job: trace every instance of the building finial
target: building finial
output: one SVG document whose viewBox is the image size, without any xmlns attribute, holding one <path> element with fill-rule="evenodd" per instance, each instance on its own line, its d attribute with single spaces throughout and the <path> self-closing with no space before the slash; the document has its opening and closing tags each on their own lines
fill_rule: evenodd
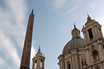
<svg viewBox="0 0 104 69">
<path fill-rule="evenodd" d="M 38 53 L 42 52 L 40 51 L 41 49 L 40 48 L 40 44 L 39 46 Z"/>
<path fill-rule="evenodd" d="M 76 26 L 74 22 L 74 29 L 76 29 Z"/>
<path fill-rule="evenodd" d="M 35 9 L 32 9 L 32 14 L 34 10 Z"/>
<path fill-rule="evenodd" d="M 72 39 L 75 38 L 80 37 L 80 29 L 79 31 L 76 27 L 76 24 L 74 22 L 74 29 L 72 31 Z"/>
<path fill-rule="evenodd" d="M 39 48 L 40 50 L 40 46 L 39 44 Z"/>
<path fill-rule="evenodd" d="M 87 13 L 88 18 L 90 18 L 89 14 Z"/>
<path fill-rule="evenodd" d="M 88 21 L 92 20 L 91 19 L 91 18 L 87 12 L 87 17 L 88 15 L 87 20 Z"/>
</svg>

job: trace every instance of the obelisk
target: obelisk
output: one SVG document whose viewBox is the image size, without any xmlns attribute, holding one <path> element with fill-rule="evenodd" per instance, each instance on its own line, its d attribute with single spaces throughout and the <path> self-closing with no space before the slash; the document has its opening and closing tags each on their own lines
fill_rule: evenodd
<svg viewBox="0 0 104 69">
<path fill-rule="evenodd" d="M 27 29 L 25 39 L 23 51 L 22 56 L 21 62 L 20 69 L 30 69 L 30 62 L 31 50 L 32 38 L 33 28 L 34 20 L 34 16 L 33 9 L 29 17 Z M 18 32 L 18 34 L 19 34 L 19 33 Z"/>
</svg>

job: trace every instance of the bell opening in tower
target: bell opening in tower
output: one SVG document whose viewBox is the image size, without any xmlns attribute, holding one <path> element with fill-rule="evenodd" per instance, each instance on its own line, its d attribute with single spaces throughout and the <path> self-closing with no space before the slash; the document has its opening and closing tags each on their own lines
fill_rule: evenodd
<svg viewBox="0 0 104 69">
<path fill-rule="evenodd" d="M 92 29 L 90 29 L 92 28 L 88 29 L 89 37 L 91 40 L 93 38 Z"/>
</svg>

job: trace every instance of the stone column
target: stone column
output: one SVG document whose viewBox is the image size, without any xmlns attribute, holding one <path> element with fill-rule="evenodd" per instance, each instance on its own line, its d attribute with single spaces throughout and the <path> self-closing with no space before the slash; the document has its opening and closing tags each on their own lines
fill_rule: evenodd
<svg viewBox="0 0 104 69">
<path fill-rule="evenodd" d="M 60 69 L 64 69 L 64 67 L 65 65 L 63 60 L 61 60 L 59 64 L 60 65 Z"/>
<path fill-rule="evenodd" d="M 40 67 L 40 59 L 38 57 L 37 64 L 37 68 Z"/>
<path fill-rule="evenodd" d="M 95 29 L 94 26 L 90 29 L 92 29 L 92 32 L 93 38 L 96 37 Z M 96 31 L 97 31 L 97 30 L 96 29 Z"/>
<path fill-rule="evenodd" d="M 87 43 L 89 39 L 89 36 L 87 31 L 85 31 L 83 32 L 84 36 L 85 43 Z"/>
<path fill-rule="evenodd" d="M 36 67 L 36 66 L 35 63 L 36 64 L 34 60 L 34 68 L 35 69 Z"/>
<path fill-rule="evenodd" d="M 42 62 L 42 69 L 44 69 L 44 59 Z"/>
<path fill-rule="evenodd" d="M 80 63 L 78 58 L 78 54 L 76 52 L 75 57 L 75 61 L 77 69 L 80 69 L 80 64 L 79 66 Z"/>
<path fill-rule="evenodd" d="M 62 69 L 66 68 L 65 67 L 65 63 L 63 58 L 62 65 Z"/>
<path fill-rule="evenodd" d="M 85 43 L 86 41 L 86 32 L 83 32 Z"/>
<path fill-rule="evenodd" d="M 104 56 L 102 46 L 100 45 L 98 45 L 99 49 L 98 53 L 99 51 L 99 54 L 98 54 L 101 61 L 103 61 L 104 60 Z"/>
<path fill-rule="evenodd" d="M 87 38 L 86 37 L 87 42 L 90 40 L 88 31 L 86 31 L 86 36 Z"/>
<path fill-rule="evenodd" d="M 33 62 L 32 69 L 34 69 L 34 59 Z"/>
<path fill-rule="evenodd" d="M 103 37 L 102 31 L 100 26 L 100 28 L 99 31 L 101 36 Z"/>
<path fill-rule="evenodd" d="M 73 54 L 72 56 L 72 65 L 73 69 L 76 69 L 75 58 Z"/>
<path fill-rule="evenodd" d="M 91 65 L 90 57 L 91 57 L 88 50 L 87 48 L 86 53 L 88 65 Z"/>
<path fill-rule="evenodd" d="M 65 60 L 65 69 L 67 69 L 67 62 Z"/>
<path fill-rule="evenodd" d="M 96 36 L 100 35 L 99 34 L 99 32 L 96 25 L 95 28 Z"/>
</svg>

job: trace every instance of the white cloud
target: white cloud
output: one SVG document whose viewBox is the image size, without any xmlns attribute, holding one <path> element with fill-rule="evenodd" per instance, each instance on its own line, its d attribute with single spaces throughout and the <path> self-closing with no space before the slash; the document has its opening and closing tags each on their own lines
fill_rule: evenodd
<svg viewBox="0 0 104 69">
<path fill-rule="evenodd" d="M 8 38 L 0 29 L 0 37 L 1 41 L 0 42 L 0 47 L 1 45 L 0 50 L 3 52 L 1 53 L 6 52 L 5 56 L 9 55 L 8 56 L 8 58 L 10 58 L 14 63 L 14 64 L 18 66 L 20 61 L 18 56 L 17 51 L 10 39 L 11 38 Z"/>
<path fill-rule="evenodd" d="M 53 8 L 58 9 L 62 8 L 68 1 L 69 0 L 54 0 L 53 7 Z"/>
<path fill-rule="evenodd" d="M 32 43 L 31 54 L 30 65 L 31 68 L 32 66 L 32 58 L 35 56 L 36 52 L 35 48 L 34 47 L 34 43 Z M 34 42 L 35 42 L 35 41 L 34 40 Z"/>
<path fill-rule="evenodd" d="M 72 2 L 70 2 L 69 6 L 68 4 L 69 7 L 65 14 L 66 14 L 66 15 L 75 11 L 76 11 L 80 4 L 81 4 L 82 0 L 79 0 L 75 1 L 77 0 L 72 0 Z"/>
<path fill-rule="evenodd" d="M 36 52 L 35 48 L 34 47 L 35 43 L 34 39 L 32 42 L 31 54 L 31 59 L 35 56 Z M 34 42 L 34 43 L 33 44 L 33 42 Z"/>
<path fill-rule="evenodd" d="M 26 13 L 26 5 L 25 0 L 5 0 L 4 3 L 4 5 L 7 7 L 3 8 L 2 9 L 2 5 L 0 5 L 0 40 L 1 38 L 0 45 L 0 53 L 4 54 L 3 55 L 3 56 L 0 55 L 2 57 L 6 57 L 2 59 L 5 60 L 6 63 L 6 59 L 10 60 L 12 62 L 7 62 L 6 64 L 12 63 L 15 64 L 10 66 L 18 66 L 17 68 L 19 67 L 20 63 L 20 60 L 18 52 L 18 48 L 22 48 L 24 40 L 25 30 L 25 26 L 24 22 Z M 0 60 L 1 62 L 1 58 Z"/>
<path fill-rule="evenodd" d="M 5 60 L 4 59 L 0 57 L 0 66 L 3 66 L 5 62 Z"/>
<path fill-rule="evenodd" d="M 26 8 L 25 1 L 23 0 L 17 0 L 19 1 L 13 0 L 7 0 L 8 7 L 12 10 L 10 10 L 15 18 L 18 18 L 15 20 L 19 23 L 17 24 L 21 24 L 21 22 L 23 22 L 25 16 L 24 15 L 26 12 Z"/>
<path fill-rule="evenodd" d="M 65 15 L 66 15 L 75 11 L 78 7 L 79 6 L 76 6 L 72 8 L 67 11 L 66 11 Z"/>
<path fill-rule="evenodd" d="M 62 8 L 69 0 L 45 0 L 46 4 L 51 5 L 51 6 L 54 10 L 58 10 Z"/>
<path fill-rule="evenodd" d="M 36 52 L 35 48 L 32 46 L 31 53 L 31 61 L 34 56 L 35 56 Z"/>
<path fill-rule="evenodd" d="M 91 9 L 95 7 L 95 3 L 91 3 L 89 8 Z"/>
<path fill-rule="evenodd" d="M 80 4 L 83 0 L 52 0 L 48 1 L 50 0 L 45 0 L 48 5 L 51 5 L 53 11 L 58 11 L 58 14 L 65 14 L 66 15 L 75 11 L 76 11 Z"/>
<path fill-rule="evenodd" d="M 31 61 L 34 56 L 35 56 L 36 52 L 35 48 L 34 48 L 36 44 L 36 41 L 34 40 L 32 40 L 32 44 L 31 53 Z"/>
<path fill-rule="evenodd" d="M 17 45 L 18 44 L 22 42 L 23 44 L 23 40 L 25 32 L 25 27 L 24 23 L 26 11 L 26 7 L 25 2 L 24 0 L 17 0 L 19 1 L 12 0 L 8 0 L 5 2 L 7 2 L 10 14 L 9 17 L 10 15 L 9 22 L 11 22 L 9 27 L 10 29 L 10 31 L 8 32 L 12 37 L 13 35 L 13 38 L 17 37 L 16 40 L 17 43 L 18 41 Z M 11 17 L 11 21 L 10 19 Z M 21 46 L 20 44 L 19 46 Z M 12 20 L 13 19 L 15 20 Z M 11 30 L 12 30 L 12 31 L 11 32 Z M 19 34 L 18 35 L 18 33 L 19 33 Z"/>
</svg>

